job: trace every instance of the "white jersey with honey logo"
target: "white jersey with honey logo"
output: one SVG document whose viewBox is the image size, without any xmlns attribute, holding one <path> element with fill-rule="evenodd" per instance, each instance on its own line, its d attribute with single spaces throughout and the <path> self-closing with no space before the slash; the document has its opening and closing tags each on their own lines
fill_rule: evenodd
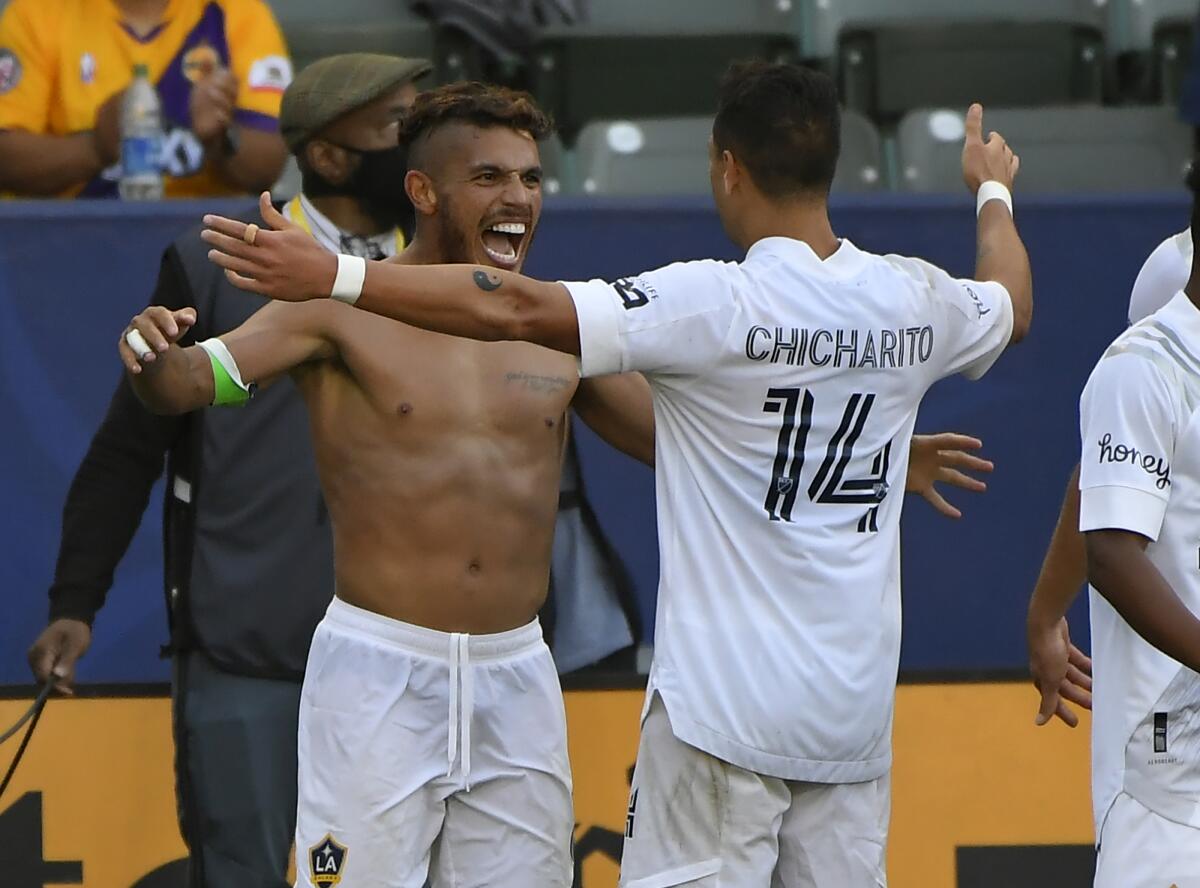
<svg viewBox="0 0 1200 888">
<path fill-rule="evenodd" d="M 1200 310 L 1181 292 L 1162 308 L 1130 327 L 1110 346 L 1092 372 L 1081 399 L 1081 531 L 1125 530 L 1149 539 L 1146 554 L 1185 605 L 1200 616 L 1200 430 Z M 1093 723 L 1093 802 L 1098 837 L 1114 800 L 1123 791 L 1165 818 L 1200 827 L 1200 676 L 1146 642 L 1094 588 L 1090 594 L 1094 680 Z"/>
</svg>

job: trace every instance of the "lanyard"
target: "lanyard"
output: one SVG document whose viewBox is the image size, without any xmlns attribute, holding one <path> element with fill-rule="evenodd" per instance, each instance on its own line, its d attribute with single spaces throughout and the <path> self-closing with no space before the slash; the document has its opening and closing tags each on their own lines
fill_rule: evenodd
<svg viewBox="0 0 1200 888">
<path fill-rule="evenodd" d="M 284 209 L 288 218 L 310 236 L 314 236 L 311 224 L 300 203 L 299 196 L 290 200 Z M 404 251 L 405 245 L 405 239 L 402 231 L 395 229 L 395 243 L 397 255 Z"/>
</svg>

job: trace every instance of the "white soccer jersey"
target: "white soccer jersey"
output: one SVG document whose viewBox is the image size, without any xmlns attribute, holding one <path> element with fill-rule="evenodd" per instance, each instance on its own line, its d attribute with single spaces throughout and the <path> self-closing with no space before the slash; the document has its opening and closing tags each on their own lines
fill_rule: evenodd
<svg viewBox="0 0 1200 888">
<path fill-rule="evenodd" d="M 1140 270 L 1132 289 L 1128 313 L 1129 323 L 1135 324 L 1162 308 L 1174 295 L 1184 288 L 1190 276 L 1193 254 L 1193 244 L 1190 228 L 1164 239 L 1151 253 Z"/>
<path fill-rule="evenodd" d="M 1081 399 L 1081 530 L 1122 529 L 1148 537 L 1147 555 L 1191 612 L 1200 614 L 1200 533 L 1200 428 L 1196 411 L 1200 403 L 1200 311 L 1180 292 L 1162 309 L 1128 329 L 1109 348 L 1093 370 Z M 1090 591 L 1094 682 L 1093 733 L 1093 800 L 1097 837 L 1101 837 L 1106 814 L 1122 790 L 1163 817 L 1200 827 L 1200 676 L 1145 642 L 1094 589 Z"/>
<path fill-rule="evenodd" d="M 579 319 L 583 376 L 640 370 L 652 384 L 656 422 L 656 483 L 661 570 L 654 658 L 648 696 L 660 692 L 678 738 L 734 765 L 781 778 L 831 783 L 874 780 L 890 768 L 890 733 L 900 638 L 899 524 L 909 446 L 919 402 L 933 381 L 959 371 L 976 378 L 989 367 L 1011 338 L 1012 306 L 1000 284 L 959 281 L 921 260 L 864 253 L 846 241 L 824 262 L 802 241 L 773 236 L 756 242 L 742 263 L 703 261 L 676 264 L 617 282 L 568 283 Z"/>
</svg>

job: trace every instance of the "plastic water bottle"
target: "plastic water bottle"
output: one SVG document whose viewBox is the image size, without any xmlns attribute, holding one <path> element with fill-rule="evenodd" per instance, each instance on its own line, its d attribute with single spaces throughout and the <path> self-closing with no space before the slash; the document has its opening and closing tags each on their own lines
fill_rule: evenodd
<svg viewBox="0 0 1200 888">
<path fill-rule="evenodd" d="M 134 80 L 124 94 L 121 111 L 121 176 L 118 189 L 122 200 L 160 200 L 163 195 L 163 181 L 161 159 L 164 136 L 160 101 L 156 89 L 149 79 L 148 68 L 144 63 L 134 66 Z"/>
</svg>

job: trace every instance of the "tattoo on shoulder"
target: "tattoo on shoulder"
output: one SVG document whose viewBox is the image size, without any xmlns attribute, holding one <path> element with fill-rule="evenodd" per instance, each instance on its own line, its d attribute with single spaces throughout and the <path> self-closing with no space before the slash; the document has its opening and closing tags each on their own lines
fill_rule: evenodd
<svg viewBox="0 0 1200 888">
<path fill-rule="evenodd" d="M 502 282 L 500 278 L 482 270 L 476 270 L 473 276 L 474 282 L 481 290 L 488 291 L 493 291 L 499 288 Z"/>
</svg>

